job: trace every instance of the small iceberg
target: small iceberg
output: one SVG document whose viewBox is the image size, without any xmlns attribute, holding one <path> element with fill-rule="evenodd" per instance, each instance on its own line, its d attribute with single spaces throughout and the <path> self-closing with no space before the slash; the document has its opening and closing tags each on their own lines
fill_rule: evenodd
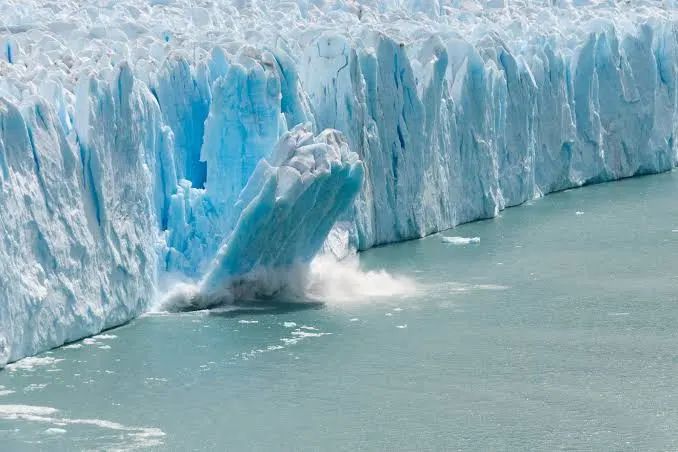
<svg viewBox="0 0 678 452">
<path fill-rule="evenodd" d="M 443 242 L 461 246 L 461 245 L 476 244 L 480 243 L 480 237 L 460 237 L 456 236 L 450 237 L 443 236 L 442 239 Z"/>
</svg>

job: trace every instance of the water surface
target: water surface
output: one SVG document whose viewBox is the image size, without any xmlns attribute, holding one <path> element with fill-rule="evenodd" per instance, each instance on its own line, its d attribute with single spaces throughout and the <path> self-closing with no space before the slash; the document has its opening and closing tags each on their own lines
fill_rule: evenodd
<svg viewBox="0 0 678 452">
<path fill-rule="evenodd" d="M 280 304 L 246 311 L 147 316 L 99 337 L 28 360 L 0 372 L 0 443 L 2 451 L 144 448 L 152 450 L 583 450 L 675 450 L 678 446 L 678 235 L 678 174 L 672 173 L 559 193 L 503 213 L 499 218 L 461 226 L 442 235 L 480 238 L 480 243 L 461 245 L 444 242 L 441 235 L 372 250 L 360 256 L 363 271 L 383 269 L 415 280 L 416 293 L 377 298 L 367 295 L 323 305 Z M 345 286 L 369 285 L 369 275 L 346 277 Z M 372 275 L 375 285 L 389 285 L 389 277 Z"/>
</svg>

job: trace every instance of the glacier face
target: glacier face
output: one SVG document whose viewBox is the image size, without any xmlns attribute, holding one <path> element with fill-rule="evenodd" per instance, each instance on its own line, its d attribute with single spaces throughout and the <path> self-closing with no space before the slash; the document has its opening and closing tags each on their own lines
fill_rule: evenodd
<svg viewBox="0 0 678 452">
<path fill-rule="evenodd" d="M 674 139 L 678 112 L 678 33 L 672 0 L 635 3 L 589 0 L 299 0 L 295 1 L 122 0 L 110 2 L 7 2 L 0 5 L 0 204 L 0 365 L 126 321 L 148 308 L 162 274 L 181 274 L 200 282 L 203 293 L 218 292 L 224 284 L 263 268 L 284 268 L 309 261 L 321 248 L 336 254 L 426 235 L 468 221 L 495 216 L 501 209 L 556 190 L 672 169 L 677 161 Z"/>
<path fill-rule="evenodd" d="M 78 339 L 124 322 L 142 311 L 154 286 L 157 259 L 151 232 L 157 230 L 153 192 L 157 184 L 156 157 L 169 150 L 166 129 L 163 133 L 160 112 L 149 91 L 134 80 L 128 67 L 123 67 L 115 81 L 119 91 L 113 92 L 108 84 L 86 83 L 80 93 L 79 146 L 69 142 L 56 110 L 42 98 L 35 98 L 19 107 L 4 98 L 0 100 L 0 183 L 0 221 L 3 239 L 0 254 L 0 363 L 38 352 L 47 347 Z"/>
</svg>

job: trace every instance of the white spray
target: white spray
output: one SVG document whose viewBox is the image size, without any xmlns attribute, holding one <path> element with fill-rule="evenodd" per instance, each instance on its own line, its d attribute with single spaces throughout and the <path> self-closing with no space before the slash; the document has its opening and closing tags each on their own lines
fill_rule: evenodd
<svg viewBox="0 0 678 452">
<path fill-rule="evenodd" d="M 157 312 L 168 311 L 186 311 L 206 309 L 223 305 L 268 299 L 268 300 L 283 299 L 288 302 L 321 302 L 329 304 L 365 303 L 376 302 L 398 296 L 410 296 L 416 292 L 416 284 L 409 278 L 393 275 L 384 270 L 362 271 L 358 255 L 351 255 L 341 261 L 330 255 L 322 255 L 317 257 L 308 265 L 298 265 L 288 269 L 275 269 L 261 268 L 241 277 L 224 283 L 220 292 L 208 294 L 201 292 L 199 284 L 187 281 L 170 281 L 165 284 L 167 289 L 153 310 Z"/>
</svg>

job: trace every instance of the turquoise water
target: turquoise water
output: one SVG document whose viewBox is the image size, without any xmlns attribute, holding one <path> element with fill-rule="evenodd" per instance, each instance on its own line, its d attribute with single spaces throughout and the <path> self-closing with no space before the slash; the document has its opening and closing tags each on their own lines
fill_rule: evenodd
<svg viewBox="0 0 678 452">
<path fill-rule="evenodd" d="M 678 448 L 678 176 L 673 173 L 563 192 L 505 212 L 497 219 L 464 225 L 442 235 L 480 238 L 480 243 L 461 246 L 443 242 L 441 235 L 369 251 L 361 256 L 362 271 L 385 269 L 392 275 L 327 271 L 352 295 L 351 299 L 319 305 L 288 304 L 259 306 L 254 310 L 147 316 L 92 340 L 43 355 L 0 372 L 0 447 L 3 451 L 108 449 L 189 450 L 673 450 Z M 379 298 L 369 293 L 386 289 L 393 295 Z"/>
</svg>

